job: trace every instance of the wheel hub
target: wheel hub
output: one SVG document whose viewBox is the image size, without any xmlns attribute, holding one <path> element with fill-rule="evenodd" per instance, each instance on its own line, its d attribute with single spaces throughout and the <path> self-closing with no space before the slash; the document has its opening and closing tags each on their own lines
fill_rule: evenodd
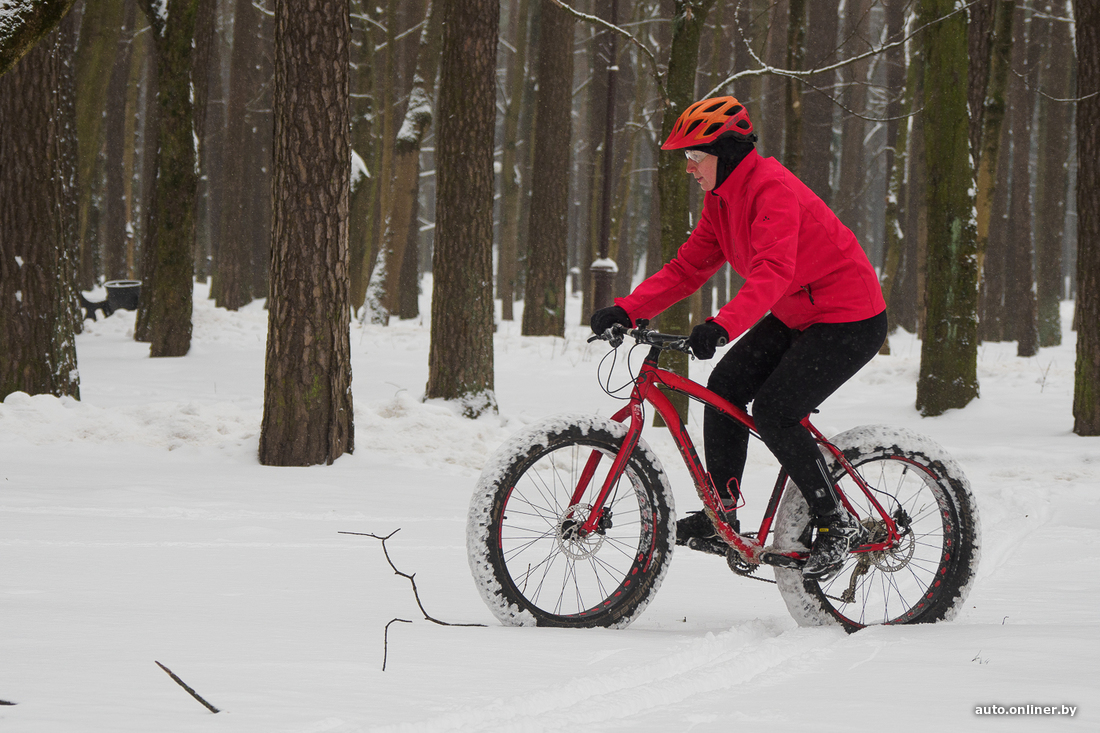
<svg viewBox="0 0 1100 733">
<path fill-rule="evenodd" d="M 567 508 L 560 516 L 557 525 L 557 543 L 560 550 L 569 557 L 575 560 L 584 560 L 596 554 L 604 543 L 605 533 L 600 531 L 585 534 L 581 530 L 591 514 L 592 508 L 589 504 L 577 504 Z M 601 517 L 601 527 L 604 522 Z"/>
</svg>

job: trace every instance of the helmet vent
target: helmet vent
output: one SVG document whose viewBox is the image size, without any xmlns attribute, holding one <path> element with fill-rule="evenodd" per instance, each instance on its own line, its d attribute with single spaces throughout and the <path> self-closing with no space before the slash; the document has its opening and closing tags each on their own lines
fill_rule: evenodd
<svg viewBox="0 0 1100 733">
<path fill-rule="evenodd" d="M 724 100 L 719 102 L 711 105 L 706 108 L 702 113 L 708 114 L 712 113 L 721 109 L 725 104 Z"/>
<path fill-rule="evenodd" d="M 683 134 L 687 135 L 691 133 L 701 124 L 702 124 L 703 120 L 694 120 L 688 125 Z"/>
<path fill-rule="evenodd" d="M 724 123 L 711 123 L 703 134 L 703 137 L 709 136 L 716 133 L 724 127 Z"/>
</svg>

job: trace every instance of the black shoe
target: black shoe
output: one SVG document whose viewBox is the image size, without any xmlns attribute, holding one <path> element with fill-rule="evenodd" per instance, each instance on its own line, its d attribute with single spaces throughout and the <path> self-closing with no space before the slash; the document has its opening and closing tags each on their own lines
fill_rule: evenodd
<svg viewBox="0 0 1100 733">
<path fill-rule="evenodd" d="M 700 510 L 691 513 L 687 516 L 677 521 L 677 529 L 676 544 L 695 550 L 715 555 L 726 556 L 729 546 L 717 534 L 710 520 L 705 511 Z M 730 523 L 735 532 L 739 531 L 738 520 L 730 513 Z"/>
<path fill-rule="evenodd" d="M 688 545 L 690 539 L 705 539 L 718 538 L 711 521 L 705 512 L 701 510 L 692 512 L 676 522 L 676 545 Z"/>
<path fill-rule="evenodd" d="M 856 518 L 842 508 L 817 520 L 817 534 L 808 559 L 802 570 L 802 575 L 805 579 L 822 581 L 830 579 L 841 570 L 851 548 L 864 544 L 868 537 L 867 531 Z"/>
</svg>

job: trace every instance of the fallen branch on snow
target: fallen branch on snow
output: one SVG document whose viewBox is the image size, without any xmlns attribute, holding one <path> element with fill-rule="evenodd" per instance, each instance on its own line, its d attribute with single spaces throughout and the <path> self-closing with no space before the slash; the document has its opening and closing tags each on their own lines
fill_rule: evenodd
<svg viewBox="0 0 1100 733">
<path fill-rule="evenodd" d="M 400 528 L 383 537 L 372 533 L 365 533 L 341 531 L 337 533 L 343 534 L 369 537 L 380 540 L 385 557 L 389 565 L 396 575 L 406 578 L 410 581 L 415 600 L 425 619 L 437 625 L 463 627 L 484 627 L 484 624 L 476 623 L 450 623 L 435 618 L 428 614 L 421 601 L 415 581 L 415 575 L 402 572 L 394 564 L 385 543 L 400 530 Z M 384 655 L 382 668 L 385 672 L 388 653 L 388 632 L 389 626 L 396 622 L 411 623 L 411 621 L 405 619 L 395 618 L 386 624 L 384 635 Z"/>
<path fill-rule="evenodd" d="M 204 699 L 181 679 L 169 669 L 158 661 L 154 660 L 156 665 L 168 674 L 171 678 L 193 697 L 213 713 L 215 714 L 220 712 L 219 709 L 212 705 Z"/>
</svg>

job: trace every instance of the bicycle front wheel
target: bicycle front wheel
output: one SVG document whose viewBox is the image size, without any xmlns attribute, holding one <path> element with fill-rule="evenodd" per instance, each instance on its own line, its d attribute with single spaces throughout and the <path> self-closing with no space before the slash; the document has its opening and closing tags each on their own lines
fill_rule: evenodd
<svg viewBox="0 0 1100 733">
<path fill-rule="evenodd" d="M 973 582 L 980 555 L 980 535 L 977 510 L 969 484 L 959 465 L 930 439 L 898 428 L 874 426 L 853 429 L 831 440 L 864 479 L 901 534 L 896 546 L 879 552 L 851 553 L 841 572 L 827 582 L 804 580 L 799 569 L 775 568 L 777 584 L 791 614 L 800 625 L 840 625 L 850 632 L 869 625 L 923 623 L 952 619 L 961 608 Z M 775 519 L 775 549 L 785 552 L 807 552 L 811 539 L 811 522 L 805 501 L 795 484 L 789 482 Z M 824 454 L 833 467 L 833 477 L 869 531 L 873 541 L 885 539 L 887 532 L 881 516 L 856 484 L 828 453 Z"/>
<path fill-rule="evenodd" d="M 582 530 L 627 431 L 624 425 L 596 416 L 561 416 L 539 422 L 510 439 L 486 465 L 471 503 L 467 528 L 467 553 L 477 588 L 493 614 L 505 625 L 533 625 L 567 627 L 625 627 L 643 611 L 658 589 L 671 560 L 675 521 L 672 494 L 658 458 L 640 441 L 601 509 L 596 531 L 586 534 Z M 593 454 L 600 458 L 582 494 L 575 499 L 576 489 Z"/>
</svg>

